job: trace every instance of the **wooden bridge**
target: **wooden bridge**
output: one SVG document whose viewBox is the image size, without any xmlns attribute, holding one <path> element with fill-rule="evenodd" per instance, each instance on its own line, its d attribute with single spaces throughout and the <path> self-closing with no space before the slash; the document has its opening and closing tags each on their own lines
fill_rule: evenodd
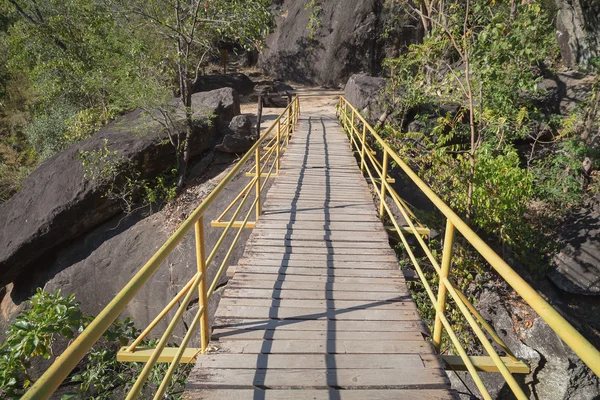
<svg viewBox="0 0 600 400">
<path fill-rule="evenodd" d="M 449 381 L 431 344 L 423 339 L 427 332 L 409 293 L 394 252 L 388 244 L 388 236 L 379 218 L 370 190 L 357 164 L 347 136 L 331 111 L 330 117 L 303 115 L 282 160 L 280 172 L 268 194 L 260 217 L 231 279 L 220 301 L 207 354 L 200 357 L 188 381 L 186 399 L 452 399 Z"/>
<path fill-rule="evenodd" d="M 446 399 L 455 398 L 444 368 L 466 371 L 481 399 L 492 400 L 479 372 L 499 372 L 516 399 L 525 400 L 529 398 L 513 374 L 531 372 L 525 360 L 519 360 L 451 279 L 455 235 L 462 235 L 462 246 L 469 246 L 528 304 L 595 374 L 600 375 L 600 353 L 430 189 L 345 98 L 339 97 L 339 124 L 331 107 L 324 113 L 300 113 L 300 99 L 296 97 L 171 236 L 23 396 L 24 400 L 48 399 L 86 355 L 188 234 L 194 233 L 198 269 L 134 341 L 117 352 L 117 361 L 145 363 L 125 399 L 166 398 L 182 363 L 196 363 L 186 385 L 185 399 L 279 399 L 283 400 Z M 428 234 L 390 183 L 388 169 L 393 163 L 446 220 L 442 253 L 432 250 L 421 235 Z M 411 262 L 425 296 L 436 311 L 431 341 L 410 295 L 393 250 L 389 246 L 387 228 L 393 228 Z M 254 228 L 222 296 L 210 331 L 208 306 L 245 228 Z M 207 210 L 250 163 L 249 182 L 215 221 L 204 221 Z M 479 342 L 476 353 L 458 338 L 454 328 L 457 318 L 466 321 Z M 177 347 L 170 347 L 176 327 L 191 309 L 196 311 Z M 157 363 L 170 363 L 158 387 L 146 384 Z M 434 280 L 427 275 L 406 237 L 410 233 L 421 249 Z M 222 229 L 220 237 L 206 252 L 205 228 Z M 164 319 L 169 321 L 151 348 L 146 340 Z M 442 354 L 442 332 L 446 333 L 453 354 Z M 188 347 L 200 330 L 199 348 Z M 274 181 L 263 202 L 264 190 L 272 177 Z M 197 296 L 198 307 L 189 307 Z M 392 225 L 384 228 L 381 220 Z"/>
</svg>

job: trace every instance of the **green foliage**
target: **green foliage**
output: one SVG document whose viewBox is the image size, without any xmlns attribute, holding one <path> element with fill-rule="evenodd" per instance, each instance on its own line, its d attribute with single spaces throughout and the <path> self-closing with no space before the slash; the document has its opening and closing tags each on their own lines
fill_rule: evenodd
<svg viewBox="0 0 600 400">
<path fill-rule="evenodd" d="M 306 28 L 309 34 L 309 39 L 313 40 L 318 32 L 322 25 L 321 18 L 322 9 L 321 0 L 311 0 L 305 5 L 305 10 L 310 11 L 308 23 Z"/>
<path fill-rule="evenodd" d="M 25 311 L 21 312 L 5 334 L 5 339 L 0 349 L 0 397 L 4 399 L 18 399 L 29 386 L 33 383 L 28 373 L 33 357 L 51 358 L 57 356 L 56 351 L 57 343 L 73 339 L 94 319 L 83 314 L 73 294 L 64 298 L 58 290 L 55 294 L 46 293 L 39 288 L 28 302 Z M 135 327 L 132 319 L 128 318 L 122 321 L 115 321 L 94 346 L 67 381 L 72 389 L 70 393 L 63 395 L 61 399 L 89 399 L 106 400 L 123 397 L 125 392 L 132 386 L 143 367 L 144 363 L 121 363 L 116 360 L 116 351 L 138 337 L 140 332 Z M 180 398 L 193 363 L 179 366 L 167 392 L 166 399 Z M 149 381 L 145 389 L 148 393 L 159 386 L 169 364 L 158 364 L 151 372 Z M 151 347 L 156 345 L 156 341 L 145 340 L 141 346 Z"/>
<path fill-rule="evenodd" d="M 53 345 L 59 336 L 70 340 L 89 322 L 84 317 L 73 295 L 64 298 L 58 290 L 55 294 L 49 294 L 38 289 L 35 295 L 29 300 L 27 309 L 18 316 L 13 324 L 7 329 L 4 342 L 0 348 L 0 398 L 18 398 L 22 390 L 28 388 L 32 382 L 27 374 L 27 370 L 31 357 L 37 357 L 49 358 L 53 355 Z"/>
<path fill-rule="evenodd" d="M 177 174 L 177 169 L 170 169 L 152 179 L 144 179 L 132 163 L 127 160 L 116 151 L 110 150 L 108 140 L 105 138 L 103 147 L 98 150 L 80 151 L 78 157 L 82 163 L 85 178 L 103 187 L 105 197 L 118 200 L 121 204 L 124 212 L 131 213 L 136 203 L 142 207 L 173 200 L 177 194 L 175 185 Z"/>
<path fill-rule="evenodd" d="M 37 113 L 25 129 L 25 134 L 31 146 L 35 150 L 40 161 L 45 160 L 68 147 L 69 143 L 64 140 L 64 136 L 67 129 L 67 121 L 72 118 L 77 114 L 77 108 L 71 104 L 63 103 L 56 103 L 47 111 Z"/>
<path fill-rule="evenodd" d="M 595 164 L 594 169 L 599 168 L 600 151 L 587 145 L 580 139 L 567 139 L 557 144 L 551 156 L 546 157 L 533 163 L 532 173 L 535 178 L 535 194 L 537 198 L 547 203 L 555 210 L 568 210 L 573 206 L 581 204 L 586 188 L 581 168 L 584 157 L 589 157 Z"/>
</svg>

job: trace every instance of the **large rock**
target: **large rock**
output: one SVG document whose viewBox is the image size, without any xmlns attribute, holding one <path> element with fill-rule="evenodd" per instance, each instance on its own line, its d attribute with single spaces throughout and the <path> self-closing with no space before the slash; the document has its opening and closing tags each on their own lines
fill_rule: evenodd
<svg viewBox="0 0 600 400">
<path fill-rule="evenodd" d="M 357 110 L 365 112 L 371 118 L 376 118 L 383 112 L 381 104 L 382 102 L 382 90 L 385 88 L 386 82 L 384 78 L 373 77 L 359 74 L 356 74 L 351 77 L 346 84 L 344 91 L 344 96 Z"/>
<path fill-rule="evenodd" d="M 421 30 L 417 21 L 396 24 L 396 21 L 407 20 L 409 15 L 400 9 L 392 2 L 382 2 L 378 0 L 347 0 L 343 1 L 325 0 L 316 3 L 320 9 L 316 16 L 319 22 L 313 32 L 308 28 L 311 17 L 318 8 L 307 7 L 310 0 L 287 0 L 282 3 L 275 31 L 267 39 L 267 47 L 259 56 L 259 65 L 268 73 L 278 78 L 295 82 L 334 86 L 343 85 L 353 73 L 363 72 L 375 75 L 380 72 L 381 62 L 386 55 L 393 55 L 409 44 L 417 42 L 420 38 Z M 394 32 L 383 40 L 382 30 L 394 26 Z"/>
<path fill-rule="evenodd" d="M 249 77 L 241 73 L 232 73 L 234 74 L 220 75 L 209 75 L 201 76 L 193 83 L 192 90 L 194 93 L 210 91 L 228 87 L 233 89 L 241 95 L 245 96 L 250 94 L 254 91 L 255 84 Z"/>
<path fill-rule="evenodd" d="M 27 271 L 38 259 L 57 247 L 70 241 L 87 232 L 120 212 L 120 206 L 117 201 L 106 196 L 106 182 L 86 180 L 79 153 L 103 150 L 106 142 L 110 151 L 116 151 L 119 157 L 126 161 L 128 166 L 139 173 L 141 178 L 153 177 L 176 164 L 174 147 L 168 144 L 167 136 L 158 114 L 152 117 L 139 110 L 125 115 L 102 129 L 91 138 L 74 145 L 42 163 L 23 183 L 22 190 L 0 207 L 0 285 L 8 284 Z M 229 88 L 212 92 L 200 93 L 193 96 L 193 103 L 195 107 L 193 136 L 190 142 L 191 155 L 196 155 L 215 145 L 219 135 L 214 131 L 227 125 L 234 115 L 239 114 L 239 100 L 236 92 Z M 178 135 L 185 131 L 182 107 L 174 110 L 172 133 Z M 207 113 L 215 117 L 214 123 L 207 124 Z"/>
<path fill-rule="evenodd" d="M 574 66 L 578 65 L 585 66 L 592 58 L 600 55 L 600 3 L 595 0 L 555 0 L 558 10 L 556 19 L 557 33 L 557 38 L 560 49 L 563 62 L 569 66 Z"/>
<path fill-rule="evenodd" d="M 484 318 L 489 321 L 497 333 L 518 358 L 525 360 L 531 368 L 530 375 L 515 375 L 527 395 L 532 399 L 557 400 L 581 400 L 598 398 L 600 394 L 600 380 L 562 341 L 550 327 L 527 306 L 506 299 L 510 298 L 490 289 L 482 294 L 476 306 Z M 498 374 L 482 374 L 482 378 L 494 399 L 513 399 L 514 397 L 502 379 L 498 379 Z M 476 390 L 471 384 L 472 390 Z"/>
<path fill-rule="evenodd" d="M 600 235 L 600 210 L 588 209 L 582 209 L 569 224 L 565 224 L 561 235 L 563 243 L 558 253 L 553 259 L 553 267 L 547 275 L 560 289 L 570 293 L 589 295 L 600 295 L 600 243 L 598 239 Z"/>
<path fill-rule="evenodd" d="M 252 130 L 253 124 L 253 118 L 249 115 L 240 115 L 233 118 L 229 126 L 230 132 L 223 137 L 223 142 L 215 147 L 216 150 L 228 153 L 246 153 L 252 146 L 255 142 L 256 138 Z"/>
</svg>

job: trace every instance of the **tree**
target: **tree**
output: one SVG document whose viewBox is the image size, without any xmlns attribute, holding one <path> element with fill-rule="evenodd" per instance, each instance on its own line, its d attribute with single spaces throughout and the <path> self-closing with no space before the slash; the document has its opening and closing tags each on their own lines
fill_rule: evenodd
<svg viewBox="0 0 600 400">
<path fill-rule="evenodd" d="M 142 35 L 142 39 L 162 42 L 161 48 L 166 49 L 163 55 L 165 64 L 168 68 L 164 73 L 175 78 L 177 91 L 185 110 L 186 130 L 183 140 L 174 140 L 178 156 L 179 177 L 177 184 L 178 190 L 183 187 L 189 156 L 189 139 L 192 133 L 193 120 L 192 88 L 195 81 L 199 77 L 202 65 L 206 59 L 217 51 L 220 43 L 230 41 L 238 44 L 243 47 L 259 49 L 272 24 L 272 16 L 269 10 L 269 2 L 265 0 L 246 1 L 242 0 L 194 0 L 186 1 L 182 0 L 168 1 L 164 0 L 136 1 L 117 0 L 109 2 L 113 11 L 119 13 L 122 20 L 128 24 L 136 35 Z"/>
</svg>

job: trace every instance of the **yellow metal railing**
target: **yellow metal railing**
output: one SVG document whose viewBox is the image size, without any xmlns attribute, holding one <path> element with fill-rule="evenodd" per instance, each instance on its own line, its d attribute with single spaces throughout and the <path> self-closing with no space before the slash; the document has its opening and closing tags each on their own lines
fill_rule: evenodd
<svg viewBox="0 0 600 400">
<path fill-rule="evenodd" d="M 376 132 L 352 105 L 342 96 L 338 106 L 340 121 L 349 135 L 351 143 L 359 156 L 362 172 L 367 174 L 373 184 L 380 186 L 375 190 L 379 198 L 379 213 L 382 220 L 386 215 L 391 221 L 436 311 L 432 341 L 439 352 L 443 329 L 445 329 L 459 356 L 447 356 L 443 359 L 468 371 L 484 399 L 492 399 L 477 372 L 500 372 L 515 395 L 519 399 L 528 399 L 511 373 L 526 373 L 530 370 L 522 361 L 517 359 L 507 346 L 450 279 L 455 235 L 459 232 L 466 240 L 494 269 L 538 314 L 565 343 L 577 354 L 596 375 L 600 375 L 600 352 L 574 328 L 499 256 L 420 179 L 398 155 Z M 441 263 L 434 257 L 433 253 L 421 236 L 422 227 L 415 226 L 416 219 L 407 206 L 392 187 L 388 175 L 388 166 L 391 161 L 395 162 L 446 218 L 446 225 Z M 445 313 L 448 293 L 488 354 L 488 357 L 469 356 L 457 337 Z M 413 233 L 439 277 L 438 291 L 436 296 L 406 238 L 405 232 Z M 400 228 L 386 200 L 388 196 L 400 211 L 409 226 Z M 508 357 L 499 357 L 487 335 L 499 345 Z M 377 154 L 369 143 L 376 144 L 382 155 L 382 161 L 378 161 Z"/>
<path fill-rule="evenodd" d="M 279 171 L 281 153 L 299 118 L 299 97 L 295 98 L 266 131 L 177 230 L 47 370 L 24 395 L 21 399 L 45 399 L 49 398 L 136 295 L 189 232 L 194 230 L 197 262 L 197 272 L 133 343 L 121 350 L 116 358 L 122 361 L 144 361 L 145 365 L 126 398 L 133 399 L 139 396 L 151 371 L 157 362 L 169 362 L 170 365 L 153 399 L 162 399 L 171 382 L 174 372 L 180 363 L 194 362 L 197 356 L 205 350 L 209 341 L 208 303 L 226 267 L 244 228 L 251 225 L 250 218 L 254 210 L 257 219 L 261 212 L 261 194 L 270 178 Z M 253 162 L 253 178 L 221 216 L 219 220 L 232 210 L 231 220 L 224 223 L 224 230 L 207 257 L 205 247 L 204 214 L 232 180 L 249 162 Z M 166 347 L 176 327 L 196 293 L 199 301 L 199 308 L 179 348 Z M 178 303 L 178 308 L 155 348 L 137 348 L 151 331 Z M 207 280 L 207 270 L 221 249 L 225 252 L 215 277 L 209 287 Z M 200 325 L 200 348 L 191 349 L 187 346 Z M 233 228 L 239 228 L 229 246 L 225 251 L 223 244 Z M 242 221 L 235 221 L 243 209 L 246 214 Z"/>
</svg>

